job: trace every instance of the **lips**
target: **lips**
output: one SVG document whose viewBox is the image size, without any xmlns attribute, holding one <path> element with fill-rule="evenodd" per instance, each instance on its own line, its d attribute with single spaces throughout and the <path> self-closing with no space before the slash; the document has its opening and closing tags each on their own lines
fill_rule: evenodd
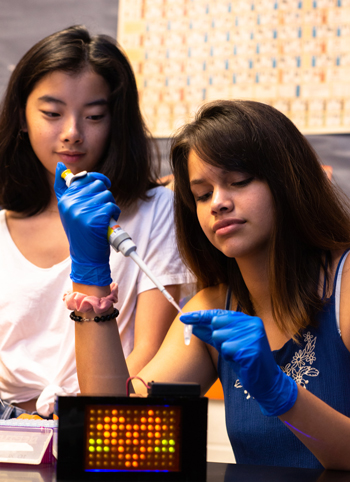
<svg viewBox="0 0 350 482">
<path fill-rule="evenodd" d="M 59 152 L 57 153 L 60 158 L 61 158 L 63 162 L 76 162 L 80 160 L 80 159 L 86 154 L 78 151 L 62 151 L 64 152 Z"/>
<path fill-rule="evenodd" d="M 212 229 L 216 234 L 221 235 L 227 234 L 237 229 L 241 226 L 247 222 L 242 219 L 234 218 L 230 219 L 226 219 L 215 222 Z"/>
</svg>

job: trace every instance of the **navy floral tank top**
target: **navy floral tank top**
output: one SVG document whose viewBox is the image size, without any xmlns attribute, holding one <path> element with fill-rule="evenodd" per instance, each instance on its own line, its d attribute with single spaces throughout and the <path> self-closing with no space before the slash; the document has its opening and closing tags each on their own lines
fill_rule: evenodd
<svg viewBox="0 0 350 482">
<path fill-rule="evenodd" d="M 323 311 L 318 316 L 318 327 L 309 327 L 302 333 L 300 345 L 290 340 L 280 349 L 273 352 L 276 363 L 299 384 L 338 411 L 350 418 L 350 353 L 342 341 L 337 324 L 337 317 L 341 270 L 345 252 L 338 266 L 332 295 L 328 300 Z M 237 463 L 243 464 L 311 468 L 323 468 L 316 458 L 277 417 L 267 417 L 261 413 L 258 403 L 243 388 L 231 364 L 219 355 L 218 370 L 224 393 L 227 431 Z"/>
</svg>

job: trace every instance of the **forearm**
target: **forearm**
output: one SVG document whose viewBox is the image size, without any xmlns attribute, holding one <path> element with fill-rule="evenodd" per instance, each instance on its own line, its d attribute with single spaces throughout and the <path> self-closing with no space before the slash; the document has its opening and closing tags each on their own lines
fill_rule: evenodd
<svg viewBox="0 0 350 482">
<path fill-rule="evenodd" d="M 315 456 L 326 469 L 345 470 L 350 470 L 350 419 L 344 415 L 339 413 L 305 389 L 299 386 L 297 400 L 293 407 L 287 412 L 279 417 L 282 422 L 288 427 Z"/>
<path fill-rule="evenodd" d="M 147 352 L 140 349 L 136 350 L 133 350 L 129 355 L 126 360 L 128 371 L 130 374 L 130 376 L 137 376 L 140 371 L 147 365 L 152 358 L 153 356 L 148 354 L 148 352 Z"/>
<path fill-rule="evenodd" d="M 134 347 L 127 359 L 127 363 L 130 375 L 136 376 L 153 358 L 157 353 L 171 325 L 177 314 L 177 311 L 169 302 L 158 289 L 150 289 L 139 294 L 137 300 L 134 330 Z M 180 292 L 180 285 L 166 286 L 167 290 L 177 303 L 179 302 Z"/>
<path fill-rule="evenodd" d="M 75 322 L 76 361 L 78 377 L 81 393 L 87 395 L 126 395 L 126 381 L 129 375 L 122 348 L 117 324 L 115 319 L 98 323 L 93 321 Z M 99 297 L 107 296 L 110 292 L 109 286 L 102 287 L 82 285 L 73 283 L 73 290 L 88 295 L 93 295 Z M 94 314 L 91 311 L 86 313 L 76 313 L 85 318 L 93 318 Z"/>
</svg>

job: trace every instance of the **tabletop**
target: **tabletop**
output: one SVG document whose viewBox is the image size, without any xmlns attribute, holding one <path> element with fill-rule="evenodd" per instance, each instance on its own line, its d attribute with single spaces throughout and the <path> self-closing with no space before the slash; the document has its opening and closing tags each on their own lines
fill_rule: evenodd
<svg viewBox="0 0 350 482">
<path fill-rule="evenodd" d="M 350 472 L 342 471 L 336 471 L 317 469 L 306 469 L 279 467 L 260 466 L 235 464 L 215 463 L 207 462 L 207 477 L 206 482 L 309 482 L 350 482 Z M 14 464 L 0 464 L 0 482 L 57 482 L 55 465 L 46 465 L 34 466 Z M 116 481 L 122 482 L 120 475 L 116 475 Z"/>
</svg>

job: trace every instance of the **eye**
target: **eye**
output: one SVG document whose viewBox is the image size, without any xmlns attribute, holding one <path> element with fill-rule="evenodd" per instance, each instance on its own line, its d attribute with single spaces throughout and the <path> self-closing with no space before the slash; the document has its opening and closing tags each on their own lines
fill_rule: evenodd
<svg viewBox="0 0 350 482">
<path fill-rule="evenodd" d="M 201 195 L 197 195 L 197 197 L 194 193 L 195 201 L 198 202 L 204 202 L 209 199 L 212 194 L 212 191 L 206 193 Z"/>
<path fill-rule="evenodd" d="M 56 112 L 46 111 L 42 110 L 41 112 L 46 116 L 52 118 L 61 116 L 60 115 L 60 114 Z"/>
<path fill-rule="evenodd" d="M 105 115 L 103 114 L 99 114 L 101 115 L 93 115 L 87 116 L 87 119 L 94 121 L 97 121 L 105 117 Z"/>
<path fill-rule="evenodd" d="M 238 181 L 231 183 L 232 186 L 241 187 L 247 186 L 249 184 L 254 180 L 254 176 L 250 176 L 252 177 L 249 177 L 240 181 Z"/>
</svg>

